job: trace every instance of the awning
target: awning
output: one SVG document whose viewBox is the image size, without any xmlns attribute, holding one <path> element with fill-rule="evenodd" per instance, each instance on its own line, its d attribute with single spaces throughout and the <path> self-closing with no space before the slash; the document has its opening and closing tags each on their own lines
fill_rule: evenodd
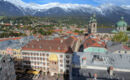
<svg viewBox="0 0 130 80">
<path fill-rule="evenodd" d="M 35 75 L 39 74 L 39 71 L 34 71 L 30 70 L 26 72 L 29 74 L 33 74 Z"/>
<path fill-rule="evenodd" d="M 26 71 L 24 70 L 16 70 L 16 72 L 23 73 Z"/>
</svg>

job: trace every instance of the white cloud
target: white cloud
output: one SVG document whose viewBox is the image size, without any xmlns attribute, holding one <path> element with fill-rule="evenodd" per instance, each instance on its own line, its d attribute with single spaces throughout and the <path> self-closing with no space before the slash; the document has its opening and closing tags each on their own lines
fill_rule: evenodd
<svg viewBox="0 0 130 80">
<path fill-rule="evenodd" d="M 110 3 L 118 5 L 130 5 L 130 0 L 93 0 L 96 2 L 102 4 L 106 4 Z"/>
</svg>

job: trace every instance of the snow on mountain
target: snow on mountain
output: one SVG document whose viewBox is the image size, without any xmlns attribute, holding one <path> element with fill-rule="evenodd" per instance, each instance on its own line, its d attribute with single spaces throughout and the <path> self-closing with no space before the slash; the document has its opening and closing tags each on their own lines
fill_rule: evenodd
<svg viewBox="0 0 130 80">
<path fill-rule="evenodd" d="M 91 5 L 83 4 L 73 4 L 69 3 L 65 4 L 61 3 L 51 3 L 40 5 L 41 4 L 30 3 L 26 3 L 21 0 L 4 0 L 2 1 L 6 1 L 11 3 L 17 6 L 18 7 L 27 8 L 40 11 L 41 10 L 45 10 L 56 7 L 59 7 L 65 10 L 74 9 L 88 8 L 93 9 L 99 11 L 101 11 L 101 8 L 92 6 Z"/>
<path fill-rule="evenodd" d="M 66 12 L 78 11 L 81 12 L 79 11 L 86 13 L 86 12 L 91 14 L 93 13 L 97 13 L 103 15 L 105 15 L 109 13 L 113 13 L 114 11 L 118 11 L 120 9 L 130 10 L 130 5 L 125 6 L 127 5 L 117 6 L 116 6 L 112 4 L 105 4 L 98 6 L 94 6 L 86 4 L 77 4 L 65 3 L 67 4 L 63 3 L 52 3 L 44 4 L 28 3 L 24 2 L 21 0 L 0 0 L 1 1 L 9 2 L 10 3 L 14 5 L 20 9 L 25 15 L 27 14 L 31 15 L 35 15 L 36 13 L 40 13 L 42 14 L 44 12 L 51 13 L 47 11 L 50 11 L 48 10 L 55 8 L 55 9 L 58 8 L 59 8 L 65 11 Z M 56 10 L 52 10 L 54 11 Z"/>
</svg>

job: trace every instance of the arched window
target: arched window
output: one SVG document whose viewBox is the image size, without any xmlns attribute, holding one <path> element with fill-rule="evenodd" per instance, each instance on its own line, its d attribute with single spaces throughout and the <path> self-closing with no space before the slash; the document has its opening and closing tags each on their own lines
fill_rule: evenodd
<svg viewBox="0 0 130 80">
<path fill-rule="evenodd" d="M 94 29 L 96 26 L 96 24 L 93 24 Z"/>
</svg>

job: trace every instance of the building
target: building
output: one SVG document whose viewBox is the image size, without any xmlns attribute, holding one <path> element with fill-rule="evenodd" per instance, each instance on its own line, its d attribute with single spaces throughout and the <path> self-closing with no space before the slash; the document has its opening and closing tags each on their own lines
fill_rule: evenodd
<svg viewBox="0 0 130 80">
<path fill-rule="evenodd" d="M 22 63 L 22 59 L 21 48 L 25 45 L 31 40 L 35 38 L 33 36 L 29 36 L 27 37 L 23 37 L 9 38 L 0 39 L 0 54 L 5 55 L 10 55 L 11 57 L 11 59 L 12 57 L 15 63 L 15 69 L 17 70 L 18 69 L 22 69 L 23 68 L 21 64 L 22 64 L 21 61 Z"/>
<path fill-rule="evenodd" d="M 35 40 L 33 40 L 26 45 L 22 48 L 23 64 L 24 68 L 27 69 L 31 69 L 44 72 L 46 74 L 51 74 L 52 76 L 56 74 L 66 74 L 64 73 L 68 74 L 69 73 L 69 69 L 71 62 L 72 53 L 74 52 L 76 44 L 77 39 L 74 37 L 68 37 L 70 38 L 59 39 L 61 38 L 51 39 L 39 38 Z"/>
<path fill-rule="evenodd" d="M 126 32 L 127 30 L 128 25 L 124 19 L 124 17 L 121 17 L 121 20 L 117 22 L 116 26 L 116 30 L 119 31 Z"/>
<path fill-rule="evenodd" d="M 0 80 L 16 80 L 16 76 L 15 72 L 14 65 L 13 61 L 10 56 L 1 55 L 0 53 Z"/>
<path fill-rule="evenodd" d="M 128 25 L 126 21 L 125 22 L 124 17 L 120 17 L 122 18 L 115 24 L 115 27 L 107 28 L 97 28 L 97 22 L 96 17 L 94 14 L 91 18 L 90 16 L 89 27 L 88 26 L 89 33 L 94 33 L 94 35 L 98 36 L 100 38 L 112 38 L 116 33 L 121 32 L 125 32 L 125 33 L 129 35 L 127 36 L 130 36 L 130 32 L 128 31 L 127 30 Z"/>
<path fill-rule="evenodd" d="M 88 27 L 89 33 L 97 33 L 97 24 L 96 15 L 92 15 L 94 16 L 90 17 L 90 19 Z"/>
<path fill-rule="evenodd" d="M 103 53 L 107 52 L 105 41 L 101 40 L 95 36 L 93 35 L 88 35 L 82 43 L 80 48 L 80 52 L 87 52 L 94 53 L 92 52 L 99 53 Z"/>
<path fill-rule="evenodd" d="M 130 66 L 129 68 L 130 64 L 130 55 L 128 54 L 120 54 L 104 53 L 80 53 L 78 52 L 73 54 L 72 62 L 72 66 L 70 70 L 71 71 L 70 74 L 70 80 L 130 80 Z"/>
<path fill-rule="evenodd" d="M 128 46 L 125 45 L 118 42 L 115 42 L 109 41 L 105 44 L 108 45 L 106 47 L 108 51 L 108 52 L 113 53 L 119 54 L 117 53 L 122 54 L 130 54 L 130 50 Z"/>
</svg>

